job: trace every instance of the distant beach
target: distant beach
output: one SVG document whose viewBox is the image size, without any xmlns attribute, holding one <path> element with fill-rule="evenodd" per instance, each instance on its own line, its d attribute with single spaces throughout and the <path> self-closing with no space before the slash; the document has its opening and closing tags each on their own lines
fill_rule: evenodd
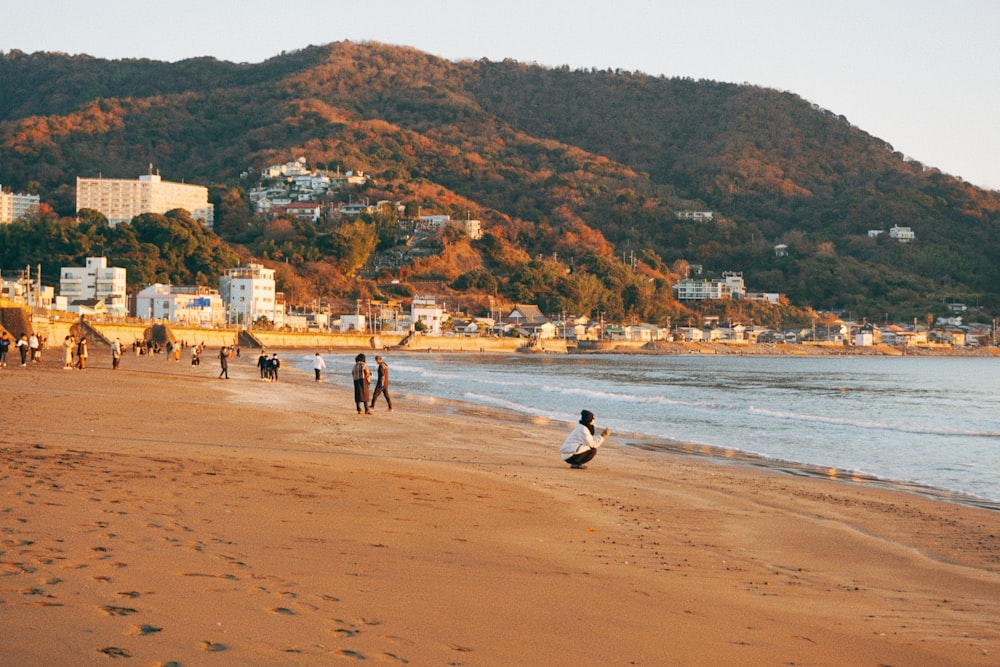
<svg viewBox="0 0 1000 667">
<path fill-rule="evenodd" d="M 568 424 L 540 418 L 518 420 L 505 413 L 417 395 L 394 397 L 395 411 L 359 417 L 339 375 L 317 385 L 308 373 L 283 368 L 280 383 L 260 382 L 252 350 L 230 364 L 231 380 L 221 380 L 211 353 L 198 368 L 160 356 L 126 356 L 119 371 L 111 371 L 110 355 L 98 346 L 86 371 L 62 370 L 59 352 L 50 349 L 39 366 L 0 368 L 0 391 L 5 398 L 1 456 L 0 650 L 11 665 L 92 664 L 119 657 L 137 658 L 137 664 L 322 664 L 335 658 L 393 664 L 495 665 L 500 664 L 818 664 L 995 665 L 1000 646 L 1000 516 L 997 512 L 923 498 L 917 495 L 619 446 L 613 436 L 587 470 L 570 471 L 557 455 Z"/>
</svg>

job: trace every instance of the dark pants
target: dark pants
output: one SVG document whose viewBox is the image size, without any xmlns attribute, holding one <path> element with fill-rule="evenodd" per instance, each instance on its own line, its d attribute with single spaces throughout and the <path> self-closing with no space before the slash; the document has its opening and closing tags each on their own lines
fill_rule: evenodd
<svg viewBox="0 0 1000 667">
<path fill-rule="evenodd" d="M 565 460 L 568 463 L 572 465 L 581 465 L 593 459 L 597 452 L 597 448 L 592 448 L 585 451 L 575 453 Z"/>
<path fill-rule="evenodd" d="M 388 407 L 391 411 L 392 407 L 391 398 L 387 386 L 377 385 L 375 388 L 371 402 L 371 407 L 374 408 L 377 399 L 380 395 L 384 395 Z"/>
</svg>

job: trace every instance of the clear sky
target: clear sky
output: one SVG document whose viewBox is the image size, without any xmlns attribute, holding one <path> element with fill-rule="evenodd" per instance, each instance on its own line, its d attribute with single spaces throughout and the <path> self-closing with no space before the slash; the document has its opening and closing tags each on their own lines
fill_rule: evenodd
<svg viewBox="0 0 1000 667">
<path fill-rule="evenodd" d="M 419 0 L 266 2 L 259 0 L 174 0 L 159 2 L 136 0 L 0 0 L 0 51 L 83 53 L 102 58 L 148 58 L 170 62 L 203 55 L 236 62 L 259 62 L 286 51 L 343 40 L 372 41 L 408 46 L 452 60 L 506 58 L 547 66 L 618 68 L 652 74 L 760 85 L 790 91 L 837 114 L 911 158 L 980 186 L 1000 188 L 1000 0 L 564 0 Z"/>
</svg>

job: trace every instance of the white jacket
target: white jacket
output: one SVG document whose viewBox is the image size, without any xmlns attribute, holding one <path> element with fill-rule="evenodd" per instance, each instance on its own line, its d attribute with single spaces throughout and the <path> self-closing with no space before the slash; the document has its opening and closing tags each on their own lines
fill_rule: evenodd
<svg viewBox="0 0 1000 667">
<path fill-rule="evenodd" d="M 576 453 L 580 451 L 599 448 L 605 439 L 600 435 L 592 435 L 588 427 L 582 424 L 577 424 L 567 437 L 560 450 L 564 460 Z"/>
</svg>

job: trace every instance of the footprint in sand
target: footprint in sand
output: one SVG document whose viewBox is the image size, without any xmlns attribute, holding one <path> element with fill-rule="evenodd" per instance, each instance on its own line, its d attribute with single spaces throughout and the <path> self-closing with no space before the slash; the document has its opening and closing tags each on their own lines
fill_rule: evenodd
<svg viewBox="0 0 1000 667">
<path fill-rule="evenodd" d="M 220 652 L 228 650 L 228 647 L 224 644 L 220 643 L 210 640 L 203 640 L 200 644 L 201 650 L 208 652 Z"/>
<path fill-rule="evenodd" d="M 124 616 L 138 613 L 138 610 L 132 608 L 115 606 L 113 605 L 106 605 L 101 607 L 101 610 L 110 616 Z"/>
<path fill-rule="evenodd" d="M 132 628 L 130 634 L 136 636 L 146 636 L 157 633 L 162 631 L 162 628 L 146 624 L 141 624 Z"/>
</svg>

